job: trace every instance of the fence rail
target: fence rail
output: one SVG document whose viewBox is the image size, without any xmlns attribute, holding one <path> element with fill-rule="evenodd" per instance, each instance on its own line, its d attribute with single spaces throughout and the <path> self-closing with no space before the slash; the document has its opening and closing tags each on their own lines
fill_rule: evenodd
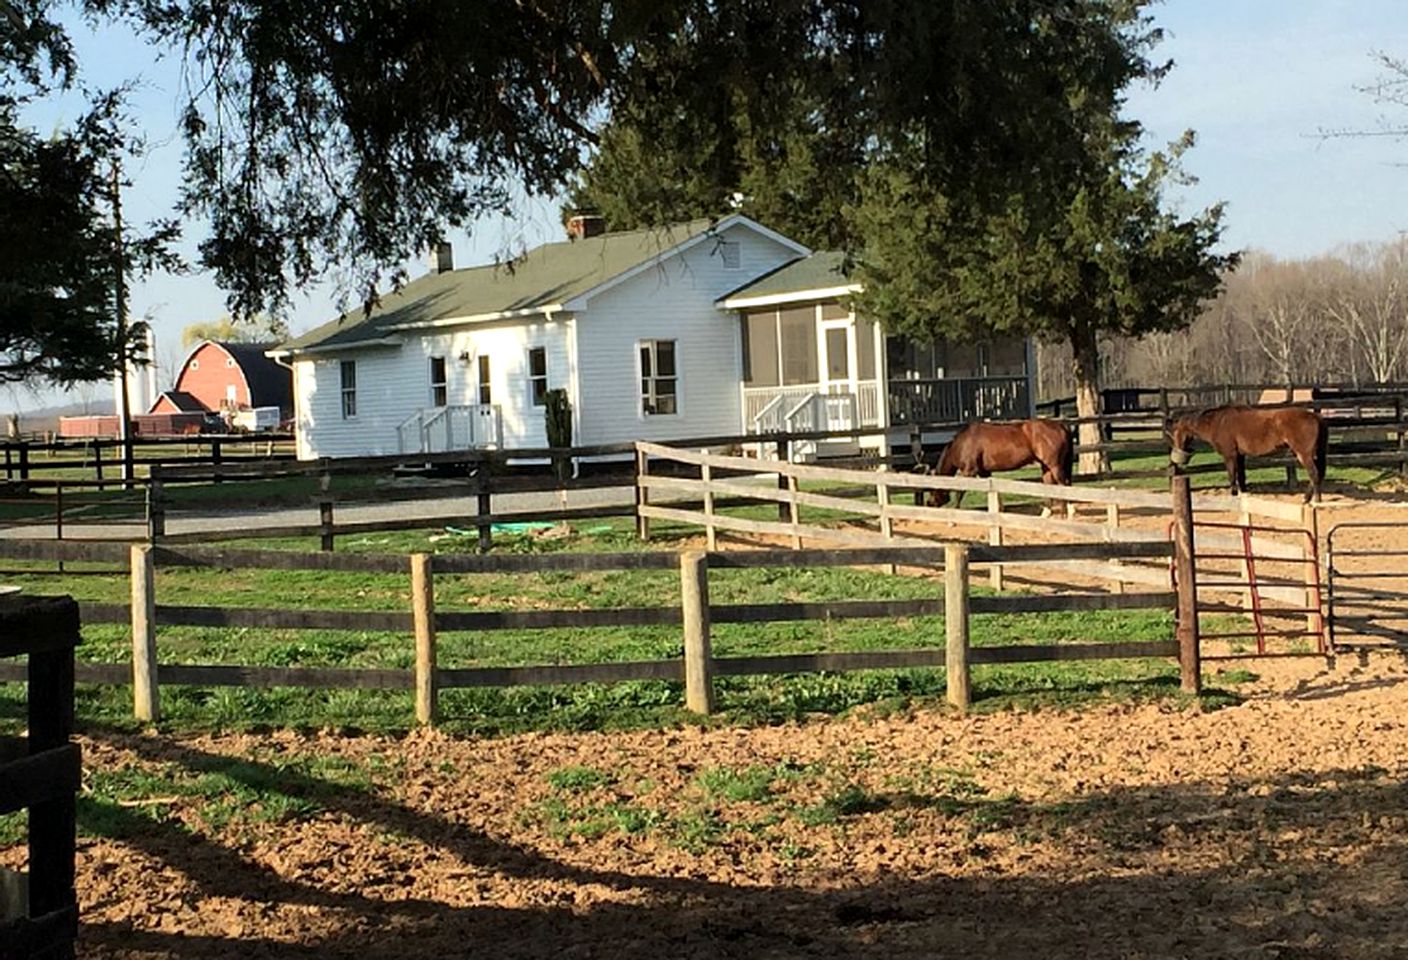
<svg viewBox="0 0 1408 960">
<path fill-rule="evenodd" d="M 132 604 L 85 603 L 80 606 L 86 623 L 131 623 L 133 656 L 129 664 L 79 664 L 77 678 L 84 682 L 133 684 L 135 714 L 146 721 L 160 718 L 160 686 L 174 684 L 414 690 L 419 722 L 434 722 L 439 689 L 655 679 L 686 681 L 686 704 L 703 713 L 712 708 L 712 677 L 803 672 L 943 666 L 966 677 L 969 664 L 1100 658 L 1176 656 L 1175 642 L 968 648 L 967 635 L 969 615 L 1122 609 L 1172 609 L 1178 596 L 1167 590 L 1125 595 L 969 596 L 968 562 L 1007 565 L 1044 562 L 1073 550 L 1116 558 L 1173 556 L 1174 543 L 994 546 L 952 544 L 848 550 L 588 554 L 506 557 L 291 554 L 278 551 L 230 551 L 221 549 L 0 541 L 0 556 L 111 560 L 126 548 L 132 584 Z M 196 564 L 277 569 L 329 569 L 411 573 L 412 611 L 292 610 L 165 605 L 156 603 L 154 568 Z M 381 631 L 415 635 L 415 670 L 162 664 L 158 656 L 157 627 L 168 625 Z M 681 589 L 679 606 L 529 611 L 453 611 L 434 608 L 434 575 L 504 571 L 506 567 L 518 570 L 680 569 Z M 683 658 L 611 663 L 438 668 L 436 637 L 439 632 L 648 625 L 684 628 Z M 799 565 L 823 566 L 884 564 L 941 567 L 946 573 L 942 599 L 820 601 L 768 604 L 713 604 L 708 597 L 709 569 Z M 709 643 L 711 624 L 943 616 L 946 640 L 921 649 L 714 658 Z M 23 679 L 19 670 L 0 664 L 0 680 Z M 951 687 L 951 700 L 967 707 L 965 695 Z"/>
</svg>

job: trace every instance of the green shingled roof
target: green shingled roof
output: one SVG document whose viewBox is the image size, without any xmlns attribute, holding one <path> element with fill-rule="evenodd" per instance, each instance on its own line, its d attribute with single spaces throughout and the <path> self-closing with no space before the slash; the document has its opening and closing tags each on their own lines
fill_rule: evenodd
<svg viewBox="0 0 1408 960">
<path fill-rule="evenodd" d="M 660 228 L 604 234 L 591 238 L 540 245 L 510 264 L 483 265 L 423 276 L 384 296 L 368 315 L 357 309 L 280 345 L 279 350 L 295 351 L 372 341 L 391 335 L 390 327 L 538 309 L 564 303 L 710 229 L 717 221 L 699 220 Z"/>
<path fill-rule="evenodd" d="M 743 286 L 721 298 L 719 302 L 737 299 L 796 294 L 848 286 L 851 282 L 844 273 L 844 254 L 838 251 L 818 251 L 808 256 L 797 259 Z"/>
</svg>

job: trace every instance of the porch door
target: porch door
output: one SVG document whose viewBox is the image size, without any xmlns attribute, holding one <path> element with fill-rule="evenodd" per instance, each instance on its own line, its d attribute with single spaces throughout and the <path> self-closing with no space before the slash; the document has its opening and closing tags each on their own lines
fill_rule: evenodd
<svg viewBox="0 0 1408 960">
<path fill-rule="evenodd" d="M 820 324 L 822 353 L 821 371 L 824 412 L 822 429 L 831 430 L 850 429 L 854 427 L 857 414 L 856 403 L 855 362 L 852 325 L 848 319 L 824 322 Z"/>
</svg>

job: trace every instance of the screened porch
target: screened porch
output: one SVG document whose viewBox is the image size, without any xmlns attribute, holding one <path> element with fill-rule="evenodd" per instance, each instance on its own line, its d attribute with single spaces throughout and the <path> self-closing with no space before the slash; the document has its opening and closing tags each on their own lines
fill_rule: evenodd
<svg viewBox="0 0 1408 960">
<path fill-rule="evenodd" d="M 800 432 L 884 426 L 884 397 L 877 368 L 880 340 L 877 326 L 835 302 L 745 311 L 742 315 L 744 371 L 742 390 L 743 427 L 750 433 Z"/>
</svg>

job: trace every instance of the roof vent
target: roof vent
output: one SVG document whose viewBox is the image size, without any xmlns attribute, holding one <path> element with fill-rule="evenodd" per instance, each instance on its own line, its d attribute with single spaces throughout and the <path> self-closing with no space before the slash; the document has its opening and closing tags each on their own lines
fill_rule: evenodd
<svg viewBox="0 0 1408 960">
<path fill-rule="evenodd" d="M 434 247 L 431 258 L 431 265 L 434 273 L 440 274 L 454 270 L 453 259 L 453 245 L 447 241 L 440 241 Z"/>
<path fill-rule="evenodd" d="M 605 232 L 605 220 L 602 216 L 591 214 L 578 214 L 569 218 L 566 225 L 566 230 L 569 238 L 573 240 L 583 239 L 597 236 Z"/>
</svg>

